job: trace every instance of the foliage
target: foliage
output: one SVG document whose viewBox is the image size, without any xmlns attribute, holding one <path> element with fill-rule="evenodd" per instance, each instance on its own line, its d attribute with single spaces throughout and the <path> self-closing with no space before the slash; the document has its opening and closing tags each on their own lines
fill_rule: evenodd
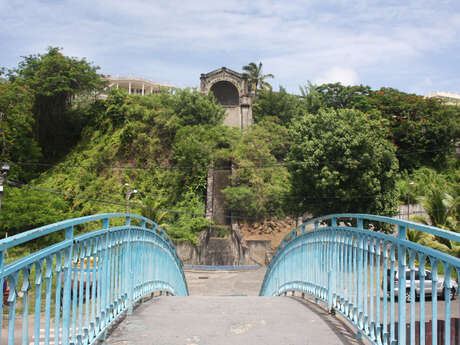
<svg viewBox="0 0 460 345">
<path fill-rule="evenodd" d="M 248 76 L 249 86 L 250 90 L 258 93 L 259 90 L 263 90 L 272 89 L 272 86 L 268 82 L 264 81 L 269 78 L 274 78 L 274 74 L 263 74 L 262 67 L 262 61 L 257 64 L 252 62 L 247 65 L 243 66 L 243 70 L 248 72 L 244 74 Z"/>
<path fill-rule="evenodd" d="M 268 117 L 273 117 L 279 123 L 286 126 L 290 123 L 292 119 L 305 113 L 305 107 L 301 99 L 295 95 L 288 94 L 284 88 L 280 87 L 279 92 L 276 92 L 272 90 L 260 90 L 253 108 L 253 113 L 254 121 L 257 123 Z"/>
<path fill-rule="evenodd" d="M 292 141 L 291 149 L 288 157 L 290 161 L 301 162 L 291 167 L 293 196 L 299 211 L 309 210 L 316 216 L 334 213 L 349 212 L 369 213 L 385 215 L 391 215 L 395 214 L 397 203 L 397 193 L 395 189 L 396 176 L 398 164 L 394 154 L 395 148 L 384 138 L 385 130 L 379 121 L 368 119 L 361 111 L 346 109 L 338 110 L 320 110 L 318 115 L 308 114 L 302 117 L 291 125 L 290 130 Z"/>
<path fill-rule="evenodd" d="M 383 118 L 389 122 L 388 138 L 398 147 L 397 153 L 401 169 L 412 169 L 427 165 L 437 168 L 445 166 L 447 154 L 453 149 L 453 144 L 460 133 L 460 107 L 446 106 L 440 100 L 405 93 L 391 88 L 382 88 L 378 91 L 374 91 L 369 99 L 374 109 L 378 110 Z"/>
<path fill-rule="evenodd" d="M 222 108 L 211 98 L 189 90 L 172 93 L 155 94 L 144 96 L 128 95 L 120 90 L 113 90 L 106 99 L 93 102 L 86 110 L 91 116 L 91 120 L 82 132 L 81 139 L 64 160 L 30 183 L 41 188 L 61 192 L 54 197 L 68 207 L 56 207 L 60 211 L 50 222 L 72 217 L 105 212 L 124 212 L 126 203 L 124 183 L 128 183 L 140 192 L 131 199 L 131 208 L 137 212 L 142 212 L 165 226 L 176 241 L 195 241 L 197 232 L 208 224 L 203 216 L 191 215 L 187 212 L 204 215 L 205 194 L 207 170 L 212 161 L 212 154 L 230 147 L 227 140 L 239 132 L 218 124 L 218 120 L 222 118 Z M 1 216 L 10 219 L 24 218 L 27 223 L 31 220 L 21 216 L 20 209 L 10 206 L 20 200 L 18 194 L 6 194 Z M 45 209 L 37 197 L 28 201 L 31 209 Z M 141 169 L 118 169 L 111 166 L 137 166 Z M 177 104 L 188 111 L 181 114 L 175 113 Z M 46 191 L 35 192 L 45 199 L 50 195 Z M 185 213 L 178 214 L 167 211 L 180 209 Z M 1 222 L 0 230 L 6 231 Z"/>
<path fill-rule="evenodd" d="M 163 225 L 170 237 L 176 242 L 186 241 L 197 244 L 197 238 L 200 233 L 212 224 L 212 223 L 203 216 L 204 204 L 203 200 L 196 194 L 192 191 L 189 191 L 183 195 L 183 200 L 175 205 L 175 209 L 178 212 L 173 215 L 171 220 L 166 224 Z"/>
<path fill-rule="evenodd" d="M 80 95 L 100 91 L 104 85 L 101 77 L 97 72 L 98 67 L 94 67 L 84 59 L 80 59 L 64 56 L 59 48 L 49 47 L 46 54 L 31 55 L 23 58 L 18 67 L 9 73 L 10 80 L 20 84 L 30 89 L 34 97 L 32 111 L 35 117 L 34 127 L 35 137 L 39 143 L 46 160 L 54 160 L 67 151 L 76 141 L 79 137 L 80 131 L 84 124 L 84 120 L 76 113 L 70 112 L 72 100 Z"/>
<path fill-rule="evenodd" d="M 274 152 L 279 149 L 278 140 L 271 141 L 271 132 L 260 125 L 256 125 L 245 132 L 241 139 L 232 143 L 231 154 L 231 159 L 233 166 L 233 172 L 231 178 L 231 186 L 225 188 L 223 192 L 226 198 L 226 203 L 234 216 L 244 216 L 261 218 L 268 215 L 276 215 L 280 216 L 285 214 L 285 200 L 290 188 L 289 174 L 286 168 L 278 165 Z"/>
<path fill-rule="evenodd" d="M 11 236 L 21 232 L 52 223 L 63 220 L 71 215 L 71 212 L 68 203 L 63 200 L 59 197 L 51 194 L 25 188 L 10 188 L 5 188 L 5 202 L 2 203 L 2 208 L 0 214 L 0 237 L 5 237 L 6 231 Z"/>
<path fill-rule="evenodd" d="M 371 105 L 369 101 L 369 98 L 371 94 L 371 88 L 368 86 L 358 85 L 360 86 L 344 86 L 340 83 L 331 83 L 327 84 L 323 84 L 318 86 L 314 86 L 312 90 L 319 99 L 322 108 L 329 107 L 336 109 L 357 109 L 366 112 L 371 111 Z"/>
<path fill-rule="evenodd" d="M 29 89 L 16 82 L 10 82 L 0 79 L 0 161 L 8 160 L 16 162 L 21 161 L 32 162 L 36 162 L 41 158 L 41 153 L 37 143 L 33 137 L 33 132 L 34 118 L 31 110 L 33 97 Z M 31 169 L 23 166 L 14 165 L 9 175 L 10 178 L 14 178 L 22 180 L 27 180 L 31 175 Z"/>
</svg>

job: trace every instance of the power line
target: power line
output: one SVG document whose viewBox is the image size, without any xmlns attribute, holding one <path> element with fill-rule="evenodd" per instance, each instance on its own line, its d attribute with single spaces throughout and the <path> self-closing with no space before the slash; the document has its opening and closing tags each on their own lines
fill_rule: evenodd
<svg viewBox="0 0 460 345">
<path fill-rule="evenodd" d="M 98 199 L 89 197 L 85 197 L 72 193 L 38 187 L 30 185 L 16 181 L 9 180 L 6 182 L 14 187 L 21 188 L 27 188 L 43 192 L 51 193 L 52 194 L 68 196 L 69 194 L 73 194 L 72 197 L 83 200 L 91 201 L 101 203 L 114 205 L 126 207 L 126 204 L 118 201 Z M 201 213 L 177 210 L 172 209 L 154 208 L 150 208 L 146 206 L 137 204 L 135 201 L 131 205 L 135 208 L 146 209 L 155 211 L 171 213 L 178 214 L 185 214 L 195 216 L 206 217 L 206 213 Z M 233 209 L 229 209 L 231 216 L 226 213 L 213 213 L 212 216 L 214 218 L 234 219 L 247 220 L 260 221 L 262 217 L 250 217 L 232 213 Z M 427 214 L 427 211 L 414 211 L 416 212 L 411 212 L 411 214 Z M 272 217 L 278 215 L 271 213 L 267 213 L 269 214 L 264 214 L 264 217 L 268 216 Z M 407 214 L 403 212 L 397 214 L 398 217 L 405 216 Z M 442 209 L 431 210 L 434 211 L 438 211 Z"/>
<path fill-rule="evenodd" d="M 61 168 L 73 168 L 96 169 L 108 169 L 131 170 L 187 170 L 199 168 L 208 169 L 212 169 L 215 171 L 231 171 L 241 169 L 261 169 L 279 167 L 286 167 L 307 165 L 307 162 L 295 161 L 285 161 L 266 164 L 241 166 L 235 165 L 232 167 L 218 166 L 209 164 L 209 165 L 176 166 L 159 165 L 147 166 L 149 165 L 131 166 L 119 165 L 75 164 L 59 164 L 35 162 L 30 162 L 18 161 L 16 162 L 9 162 L 14 165 L 50 167 Z M 396 156 L 403 156 L 427 153 L 444 152 L 446 149 L 435 149 L 433 150 L 420 150 L 400 153 L 396 152 Z M 347 160 L 336 160 L 334 161 L 328 160 L 327 163 L 344 163 L 347 161 L 353 162 L 357 159 L 349 159 Z"/>
</svg>

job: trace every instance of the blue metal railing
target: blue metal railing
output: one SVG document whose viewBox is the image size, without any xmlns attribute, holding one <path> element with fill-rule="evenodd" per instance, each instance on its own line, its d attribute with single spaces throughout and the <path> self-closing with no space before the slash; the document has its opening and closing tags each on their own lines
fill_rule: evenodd
<svg viewBox="0 0 460 345">
<path fill-rule="evenodd" d="M 456 332 L 452 318 L 453 301 L 458 285 L 454 279 L 460 271 L 460 259 L 406 239 L 407 230 L 420 231 L 449 243 L 449 241 L 460 242 L 460 234 L 417 223 L 386 217 L 361 214 L 337 214 L 311 220 L 295 229 L 283 240 L 269 266 L 260 292 L 262 296 L 282 295 L 291 290 L 309 294 L 326 303 L 328 310 L 340 313 L 358 328 L 358 336 L 364 335 L 374 344 L 425 344 L 425 339 L 432 344 L 451 344 L 451 334 Z M 394 237 L 369 229 L 396 227 Z M 444 297 L 445 302 L 438 302 L 438 297 Z M 431 299 L 426 300 L 431 293 Z"/>
<path fill-rule="evenodd" d="M 135 303 L 145 295 L 157 291 L 163 291 L 175 295 L 188 295 L 188 290 L 181 262 L 178 257 L 174 245 L 164 231 L 151 220 L 137 215 L 119 214 L 102 214 L 68 220 L 31 230 L 0 241 L 0 286 L 9 289 L 7 303 L 0 302 L 2 313 L 8 313 L 7 344 L 16 344 L 92 344 L 106 335 L 107 328 L 122 315 L 131 312 Z M 45 236 L 52 234 L 59 236 L 61 231 L 63 240 L 4 266 L 6 250 L 23 244 L 32 240 L 39 241 Z M 97 230 L 74 237 L 74 226 L 88 226 L 97 221 Z M 111 220 L 123 225 L 110 227 Z M 3 329 L 3 318 L 0 318 L 0 333 Z M 135 220 L 139 225 L 132 225 L 131 220 Z M 0 339 L 5 344 L 5 334 Z"/>
</svg>

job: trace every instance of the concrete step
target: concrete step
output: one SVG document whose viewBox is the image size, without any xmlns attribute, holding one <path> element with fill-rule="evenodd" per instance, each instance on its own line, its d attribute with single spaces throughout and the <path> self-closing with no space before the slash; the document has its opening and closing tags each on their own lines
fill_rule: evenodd
<svg viewBox="0 0 460 345">
<path fill-rule="evenodd" d="M 123 344 L 150 345 L 154 344 L 183 345 L 233 345 L 238 344 L 259 345 L 281 345 L 286 344 L 313 345 L 358 344 L 350 331 L 345 328 L 337 330 L 336 319 L 326 313 L 323 309 L 297 298 L 281 297 L 235 296 L 190 296 L 188 297 L 158 297 L 142 304 L 135 310 L 134 314 L 129 316 L 115 328 L 104 344 L 117 345 Z"/>
</svg>

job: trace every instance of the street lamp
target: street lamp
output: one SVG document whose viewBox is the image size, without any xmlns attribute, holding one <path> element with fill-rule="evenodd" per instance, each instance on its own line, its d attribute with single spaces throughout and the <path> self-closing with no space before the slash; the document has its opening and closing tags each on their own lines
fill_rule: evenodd
<svg viewBox="0 0 460 345">
<path fill-rule="evenodd" d="M 3 193 L 3 185 L 6 181 L 6 177 L 9 172 L 10 168 L 10 167 L 9 163 L 5 162 L 2 162 L 0 168 L 0 208 L 1 210 L 1 205 Z"/>
<path fill-rule="evenodd" d="M 127 214 L 130 214 L 130 199 L 132 195 L 137 193 L 137 191 L 136 189 L 132 190 L 131 189 L 130 185 L 127 183 L 125 183 L 125 187 L 127 187 L 126 196 L 126 202 L 127 202 L 126 206 L 126 210 Z"/>
<path fill-rule="evenodd" d="M 415 183 L 411 181 L 410 183 L 408 180 L 408 186 L 407 203 L 407 211 L 408 213 L 407 216 L 408 221 L 410 217 L 410 186 L 414 184 Z"/>
</svg>

